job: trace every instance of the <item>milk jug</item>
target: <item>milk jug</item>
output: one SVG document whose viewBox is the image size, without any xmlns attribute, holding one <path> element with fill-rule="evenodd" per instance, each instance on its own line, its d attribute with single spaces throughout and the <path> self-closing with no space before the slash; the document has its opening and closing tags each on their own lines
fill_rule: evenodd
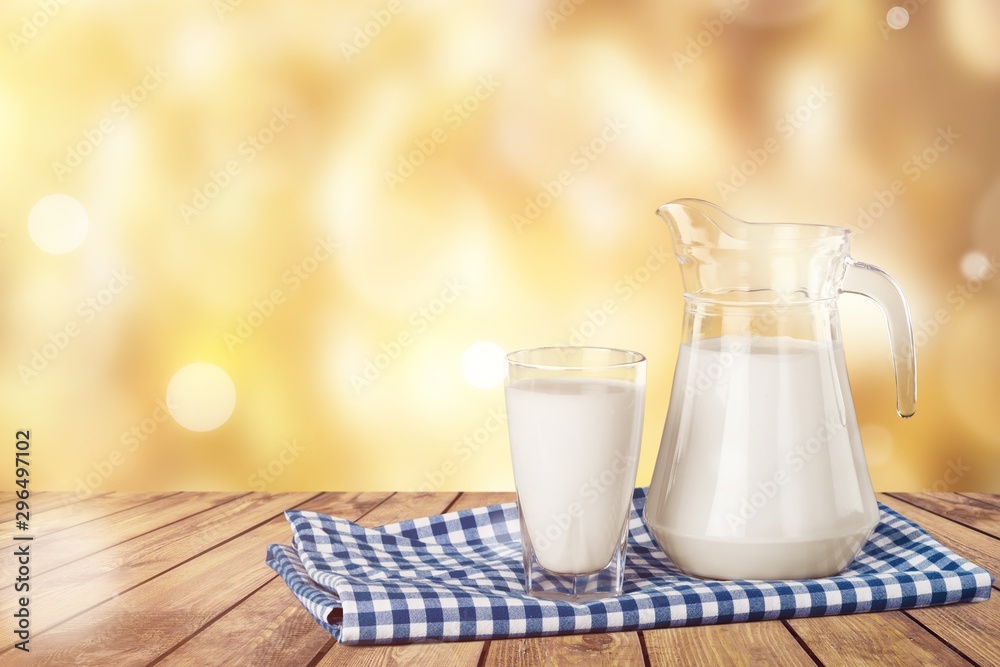
<svg viewBox="0 0 1000 667">
<path fill-rule="evenodd" d="M 656 542 L 679 569 L 693 576 L 720 579 L 780 579 L 821 577 L 838 573 L 854 560 L 876 525 L 880 516 L 867 469 L 845 364 L 836 298 L 845 291 L 866 296 L 877 302 L 887 319 L 897 385 L 897 410 L 903 418 L 915 413 L 916 367 L 912 328 L 905 298 L 894 280 L 879 269 L 849 257 L 849 230 L 830 226 L 784 223 L 750 223 L 737 219 L 716 206 L 700 200 L 682 199 L 663 205 L 657 212 L 668 224 L 684 287 L 683 329 L 666 422 L 643 517 Z"/>
</svg>

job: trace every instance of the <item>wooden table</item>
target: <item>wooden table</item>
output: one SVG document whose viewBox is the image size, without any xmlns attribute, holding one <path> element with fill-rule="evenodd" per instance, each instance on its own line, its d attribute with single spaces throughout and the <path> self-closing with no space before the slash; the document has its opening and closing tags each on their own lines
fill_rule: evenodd
<svg viewBox="0 0 1000 667">
<path fill-rule="evenodd" d="M 352 519 L 368 526 L 513 499 L 510 493 L 104 493 L 79 501 L 69 494 L 39 493 L 31 497 L 30 654 L 13 649 L 12 620 L 16 602 L 10 593 L 16 574 L 15 528 L 12 520 L 4 522 L 0 559 L 3 588 L 1 665 L 291 665 L 466 665 L 603 664 L 609 665 L 740 664 L 1000 665 L 1000 596 L 995 591 L 989 602 L 869 614 L 552 638 L 376 647 L 339 646 L 300 606 L 283 583 L 264 563 L 266 545 L 291 540 L 282 511 L 288 508 L 310 509 Z M 996 577 L 1000 571 L 1000 494 L 882 494 L 878 499 L 921 524 L 946 546 L 988 569 Z M 13 511 L 13 493 L 2 493 L 2 502 Z"/>
</svg>

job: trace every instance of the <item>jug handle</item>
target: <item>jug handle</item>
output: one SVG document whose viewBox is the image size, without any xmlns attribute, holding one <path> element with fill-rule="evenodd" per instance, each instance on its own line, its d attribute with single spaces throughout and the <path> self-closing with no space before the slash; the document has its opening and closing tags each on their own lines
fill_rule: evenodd
<svg viewBox="0 0 1000 667">
<path fill-rule="evenodd" d="M 877 267 L 849 259 L 844 282 L 840 291 L 863 295 L 875 301 L 883 313 L 887 321 L 897 388 L 897 411 L 901 417 L 907 418 L 914 414 L 916 407 L 916 353 L 912 325 L 906 300 L 898 284 L 885 272 Z"/>
</svg>

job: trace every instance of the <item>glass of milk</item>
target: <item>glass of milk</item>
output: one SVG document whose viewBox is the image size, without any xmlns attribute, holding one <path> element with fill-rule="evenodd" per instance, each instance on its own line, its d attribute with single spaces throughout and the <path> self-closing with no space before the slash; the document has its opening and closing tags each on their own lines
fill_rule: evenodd
<svg viewBox="0 0 1000 667">
<path fill-rule="evenodd" d="M 505 390 L 510 442 L 520 521 L 526 593 L 536 598 L 581 602 L 622 594 L 627 532 L 640 449 L 645 393 L 646 361 L 642 354 L 625 350 L 591 347 L 550 347 L 517 351 L 508 355 Z"/>
</svg>

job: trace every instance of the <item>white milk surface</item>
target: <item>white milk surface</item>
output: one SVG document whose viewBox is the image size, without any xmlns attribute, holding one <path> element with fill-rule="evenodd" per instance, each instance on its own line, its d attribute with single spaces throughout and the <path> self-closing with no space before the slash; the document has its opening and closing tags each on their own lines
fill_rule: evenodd
<svg viewBox="0 0 1000 667">
<path fill-rule="evenodd" d="M 690 574 L 721 579 L 765 579 L 815 577 L 836 573 L 850 563 L 878 521 L 878 513 L 861 445 L 841 345 L 782 337 L 722 337 L 680 346 L 669 410 L 645 512 L 646 523 L 659 544 L 676 565 Z"/>
<path fill-rule="evenodd" d="M 514 382 L 505 389 L 514 477 L 523 521 L 539 564 L 548 571 L 564 574 L 585 574 L 600 571 L 609 564 L 625 530 L 636 474 L 641 437 L 644 387 L 622 381 L 599 379 L 531 379 Z"/>
</svg>

